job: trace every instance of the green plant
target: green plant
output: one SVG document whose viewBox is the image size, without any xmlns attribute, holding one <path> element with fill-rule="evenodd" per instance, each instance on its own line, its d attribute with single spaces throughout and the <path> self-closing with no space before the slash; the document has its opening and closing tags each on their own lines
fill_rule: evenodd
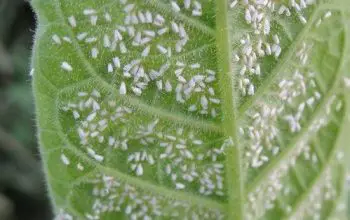
<svg viewBox="0 0 350 220">
<path fill-rule="evenodd" d="M 314 219 L 345 218 L 346 208 L 344 197 L 346 165 L 344 160 L 348 114 L 345 73 L 349 65 L 349 6 L 345 0 L 123 0 L 32 0 L 39 19 L 33 58 L 33 78 L 42 155 L 51 196 L 60 219 L 135 219 Z"/>
</svg>

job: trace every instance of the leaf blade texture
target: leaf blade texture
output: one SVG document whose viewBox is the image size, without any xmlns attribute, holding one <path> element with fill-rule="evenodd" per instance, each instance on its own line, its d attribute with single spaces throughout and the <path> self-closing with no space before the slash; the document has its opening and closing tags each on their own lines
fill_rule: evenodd
<svg viewBox="0 0 350 220">
<path fill-rule="evenodd" d="M 32 3 L 38 17 L 38 26 L 33 57 L 33 80 L 42 156 L 50 193 L 59 219 L 306 219 L 310 218 L 329 219 L 344 212 L 343 194 L 345 186 L 346 165 L 344 160 L 346 140 L 347 97 L 343 78 L 349 63 L 348 22 L 348 8 L 345 1 L 299 0 L 292 1 L 258 0 L 196 0 L 101 0 L 95 1 L 37 0 Z"/>
</svg>

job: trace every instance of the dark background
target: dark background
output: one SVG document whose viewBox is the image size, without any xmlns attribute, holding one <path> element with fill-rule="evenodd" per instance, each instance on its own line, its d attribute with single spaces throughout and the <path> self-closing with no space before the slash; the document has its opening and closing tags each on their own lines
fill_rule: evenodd
<svg viewBox="0 0 350 220">
<path fill-rule="evenodd" d="M 31 51 L 35 26 L 35 18 L 28 1 L 20 0 L 0 0 L 0 220 L 52 220 L 49 198 L 48 200 L 37 145 L 35 119 L 32 93 L 31 89 L 30 64 Z"/>
</svg>

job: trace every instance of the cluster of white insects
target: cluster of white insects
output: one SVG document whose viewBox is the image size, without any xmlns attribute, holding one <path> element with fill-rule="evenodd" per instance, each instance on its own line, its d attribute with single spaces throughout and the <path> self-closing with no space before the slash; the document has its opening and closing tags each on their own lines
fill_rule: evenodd
<svg viewBox="0 0 350 220">
<path fill-rule="evenodd" d="M 132 219 L 143 219 L 148 220 L 153 219 L 156 217 L 165 217 L 187 219 L 224 219 L 223 214 L 218 210 L 201 207 L 197 207 L 188 203 L 180 201 L 172 200 L 166 197 L 152 195 L 145 192 L 141 192 L 136 188 L 128 184 L 120 182 L 111 176 L 99 175 L 91 182 L 94 184 L 93 195 L 97 198 L 94 202 L 92 212 L 86 214 L 86 218 L 90 220 L 95 220 L 100 219 L 100 215 L 104 213 L 116 211 L 118 212 L 122 211 Z M 163 211 L 164 207 L 171 207 L 167 213 Z"/>
<path fill-rule="evenodd" d="M 68 103 L 62 110 L 70 111 L 75 119 L 80 121 L 77 127 L 77 132 L 80 140 L 79 144 L 83 146 L 89 156 L 99 162 L 103 162 L 104 158 L 103 153 L 97 153 L 102 149 L 96 149 L 96 147 L 102 144 L 121 151 L 127 153 L 127 162 L 136 176 L 142 176 L 147 167 L 154 167 L 156 162 L 160 162 L 164 167 L 164 172 L 171 180 L 176 189 L 180 190 L 185 189 L 187 183 L 196 183 L 200 186 L 197 191 L 204 195 L 211 195 L 224 196 L 224 166 L 222 162 L 222 157 L 225 147 L 229 144 L 226 142 L 212 140 L 209 145 L 200 139 L 190 130 L 179 127 L 177 128 L 165 129 L 158 128 L 159 119 L 155 119 L 149 123 L 142 122 L 134 131 L 130 131 L 126 125 L 130 124 L 129 118 L 137 117 L 130 108 L 124 106 L 120 106 L 114 101 L 107 101 L 107 105 L 100 105 L 101 101 L 101 94 L 96 89 L 91 92 L 78 92 L 78 101 Z M 63 154 L 61 158 L 66 165 L 69 165 L 69 159 Z M 129 142 L 133 143 L 132 149 L 129 149 Z M 115 128 L 113 133 L 108 132 L 111 128 Z M 137 150 L 134 149 L 137 144 Z"/>
<path fill-rule="evenodd" d="M 293 220 L 302 219 L 306 217 L 311 216 L 315 219 L 320 219 L 321 217 L 320 212 L 321 214 L 322 208 L 322 202 L 326 200 L 326 201 L 330 201 L 336 197 L 337 192 L 336 192 L 332 183 L 332 172 L 330 168 L 327 168 L 325 172 L 322 177 L 322 179 L 317 185 L 313 187 L 312 191 L 309 195 L 305 202 L 305 204 L 310 204 L 304 206 L 304 204 L 302 204 L 300 210 L 294 214 L 291 218 L 291 220 Z"/>
<path fill-rule="evenodd" d="M 309 53 L 312 49 L 312 42 L 303 42 L 294 55 L 298 65 L 303 71 L 294 68 L 289 77 L 279 80 L 273 94 L 262 97 L 247 114 L 249 122 L 240 128 L 241 141 L 246 145 L 245 157 L 246 167 L 257 169 L 269 163 L 270 159 L 278 156 L 285 143 L 280 143 L 279 136 L 281 136 L 280 126 L 285 123 L 289 129 L 289 135 L 294 135 L 300 132 L 303 126 L 301 122 L 305 116 L 306 109 L 313 110 L 321 100 L 322 96 L 315 79 L 315 74 L 312 70 L 304 71 L 308 64 Z M 315 3 L 315 1 L 291 1 L 289 6 L 282 4 L 277 5 L 272 1 L 245 1 L 241 4 L 236 0 L 231 3 L 232 8 L 245 7 L 245 19 L 247 23 L 254 30 L 250 33 L 245 35 L 240 41 L 240 45 L 233 54 L 234 62 L 241 65 L 236 75 L 240 77 L 238 81 L 242 96 L 254 95 L 256 88 L 253 81 L 259 79 L 260 75 L 264 74 L 259 63 L 267 56 L 273 56 L 278 60 L 282 52 L 279 35 L 271 30 L 273 15 L 290 17 L 293 11 L 297 13 L 302 24 L 307 24 L 307 18 L 303 14 L 303 10 Z M 261 184 L 253 191 L 248 194 L 249 204 L 247 208 L 248 219 L 259 219 L 266 211 L 274 208 L 276 200 L 281 192 L 287 193 L 289 189 L 282 180 L 294 166 L 297 159 L 302 155 L 313 163 L 318 163 L 317 156 L 310 149 L 309 145 L 305 142 L 311 137 L 308 135 L 299 141 L 284 163 L 279 165 L 279 167 L 269 174 L 268 180 Z M 315 134 L 322 128 L 327 126 L 331 107 L 334 103 L 336 97 L 332 97 L 327 105 L 325 114 L 313 122 L 306 133 Z M 319 27 L 323 21 L 331 17 L 331 12 L 326 12 L 324 16 L 317 21 L 315 26 Z M 291 207 L 287 204 L 284 208 L 287 213 L 291 211 Z M 278 100 L 277 103 L 268 103 L 264 100 Z M 338 102 L 337 110 L 341 109 L 342 103 Z"/>
<path fill-rule="evenodd" d="M 158 13 L 156 13 L 146 10 L 139 9 L 136 4 L 125 0 L 120 2 L 122 8 L 125 15 L 123 24 L 118 24 L 114 30 L 107 31 L 102 34 L 98 33 L 94 34 L 83 31 L 78 33 L 76 37 L 80 43 L 88 45 L 90 49 L 89 55 L 92 59 L 92 63 L 107 59 L 100 52 L 102 46 L 104 53 L 110 51 L 108 57 L 112 56 L 106 66 L 104 72 L 113 77 L 118 74 L 119 94 L 124 95 L 131 93 L 137 96 L 141 96 L 144 91 L 151 86 L 156 86 L 157 90 L 162 93 L 168 93 L 174 96 L 175 101 L 186 106 L 187 111 L 199 113 L 203 115 L 210 115 L 215 118 L 218 114 L 218 109 L 220 101 L 214 89 L 213 84 L 216 80 L 216 72 L 202 64 L 197 62 L 189 63 L 187 61 L 179 59 L 174 59 L 174 57 L 184 55 L 187 51 L 185 47 L 191 39 L 185 26 L 181 21 L 171 20 Z M 107 12 L 101 15 L 94 9 L 84 9 L 83 14 L 90 19 L 91 26 L 96 26 L 100 19 L 102 22 L 113 23 L 112 16 Z M 185 1 L 183 4 L 184 9 L 192 11 L 192 16 L 196 17 L 201 16 L 202 12 L 201 5 L 198 1 Z M 71 44 L 71 39 L 65 36 L 53 35 L 52 40 L 57 44 L 61 44 L 65 38 Z M 62 69 L 68 72 L 73 72 L 73 66 L 67 61 L 63 61 L 61 65 Z M 150 68 L 147 64 L 156 57 L 158 59 L 162 58 L 163 62 Z M 74 16 L 67 18 L 72 29 L 77 28 L 77 22 Z M 171 2 L 173 11 L 177 12 L 179 6 L 175 0 Z M 128 58 L 127 53 L 136 53 L 137 55 L 131 59 Z M 156 42 L 164 42 L 163 44 Z"/>
<path fill-rule="evenodd" d="M 246 153 L 247 161 L 251 167 L 256 168 L 260 167 L 269 161 L 268 155 L 265 155 L 268 150 L 272 156 L 276 156 L 279 153 L 280 145 L 277 140 L 279 133 L 278 123 L 281 120 L 285 122 L 289 128 L 291 135 L 300 132 L 302 127 L 301 122 L 306 108 L 313 109 L 321 99 L 321 94 L 318 90 L 316 82 L 314 78 L 315 73 L 311 72 L 303 73 L 296 69 L 289 78 L 285 78 L 279 81 L 276 94 L 271 95 L 270 100 L 278 100 L 284 104 L 267 104 L 263 102 L 259 103 L 257 109 L 248 114 L 251 119 L 251 124 L 240 129 L 243 136 L 248 141 L 250 148 Z M 300 66 L 301 68 L 306 65 L 307 59 L 307 53 L 304 52 L 304 45 L 296 54 L 297 57 L 305 57 L 300 62 Z M 310 95 L 307 90 L 311 88 L 314 91 Z"/>
<path fill-rule="evenodd" d="M 270 173 L 268 180 L 261 184 L 253 191 L 248 194 L 248 212 L 250 213 L 247 218 L 250 219 L 256 219 L 263 215 L 266 211 L 274 208 L 280 193 L 285 197 L 292 193 L 288 182 L 283 181 L 286 175 L 293 170 L 298 160 L 302 158 L 308 161 L 312 164 L 316 165 L 320 164 L 318 156 L 314 149 L 313 150 L 307 142 L 320 130 L 328 125 L 332 112 L 331 108 L 335 106 L 335 110 L 339 111 L 343 103 L 335 101 L 337 97 L 333 96 L 326 105 L 326 112 L 311 124 L 306 134 L 296 145 L 281 164 Z M 288 213 L 292 212 L 292 207 L 288 204 L 284 204 L 283 209 Z M 337 196 L 333 192 L 332 196 Z M 261 210 L 261 206 L 265 208 Z"/>
<path fill-rule="evenodd" d="M 278 59 L 282 52 L 280 38 L 278 34 L 271 31 L 273 21 L 272 16 L 273 14 L 290 17 L 293 10 L 297 11 L 300 19 L 303 24 L 307 22 L 302 11 L 315 2 L 313 0 L 307 1 L 303 0 L 299 3 L 294 0 L 290 2 L 290 7 L 287 5 L 281 4 L 277 6 L 272 0 L 251 1 L 245 0 L 242 5 L 245 9 L 245 15 L 244 17 L 247 24 L 251 26 L 252 30 L 251 33 L 245 35 L 240 41 L 241 45 L 233 55 L 235 63 L 239 64 L 240 68 L 239 73 L 240 78 L 239 81 L 239 88 L 243 96 L 247 95 L 251 96 L 255 94 L 256 89 L 253 82 L 254 78 L 259 77 L 264 74 L 261 69 L 261 59 L 268 56 L 272 56 Z M 229 7 L 233 8 L 237 7 L 238 0 L 234 0 Z"/>
<path fill-rule="evenodd" d="M 251 31 L 240 39 L 240 45 L 235 50 L 233 57 L 233 62 L 239 66 L 239 74 L 238 87 L 243 97 L 244 96 L 254 96 L 257 87 L 254 84 L 254 80 L 258 80 L 265 74 L 261 67 L 261 61 L 265 58 L 271 56 L 278 60 L 282 52 L 281 42 L 280 37 L 276 31 L 272 31 L 274 19 L 273 17 L 286 17 L 291 19 L 292 13 L 296 13 L 301 23 L 305 25 L 307 21 L 303 11 L 316 3 L 316 0 L 291 0 L 284 4 L 283 3 L 277 4 L 272 0 L 233 0 L 230 5 L 230 8 L 234 9 L 238 7 L 243 7 L 244 11 L 244 18 L 247 24 L 251 27 Z M 328 11 L 324 16 L 317 21 L 316 26 L 320 26 L 323 21 L 331 16 L 331 12 Z M 307 59 L 307 56 L 302 58 Z"/>
<path fill-rule="evenodd" d="M 103 62 L 104 66 L 101 72 L 103 78 L 116 79 L 116 94 L 124 97 L 135 96 L 140 100 L 148 90 L 153 89 L 183 106 L 188 112 L 216 118 L 220 115 L 221 100 L 216 90 L 217 74 L 215 69 L 200 61 L 180 58 L 192 49 L 187 48 L 196 40 L 191 38 L 192 29 L 180 19 L 173 19 L 160 12 L 154 12 L 141 8 L 132 0 L 119 0 L 115 2 L 121 10 L 120 14 L 124 15 L 122 20 L 117 22 L 111 13 L 88 8 L 84 9 L 81 14 L 93 28 L 101 23 L 114 26 L 102 33 L 76 32 L 80 21 L 73 16 L 68 16 L 67 21 L 76 34 L 75 39 L 54 34 L 51 39 L 58 46 L 76 41 L 88 49 L 85 53 L 92 65 Z M 230 140 L 217 140 L 210 142 L 189 128 L 179 126 L 164 128 L 160 117 L 131 126 L 131 118 L 141 117 L 137 110 L 107 98 L 96 89 L 89 92 L 83 91 L 79 92 L 76 99 L 67 103 L 63 110 L 71 112 L 77 123 L 76 132 L 82 149 L 97 163 L 106 164 L 108 159 L 105 151 L 107 147 L 125 155 L 130 174 L 142 179 L 146 172 L 156 167 L 160 162 L 163 176 L 172 188 L 178 191 L 195 191 L 199 194 L 210 198 L 225 197 L 226 186 L 225 175 L 225 148 L 231 145 Z M 314 121 L 306 131 L 302 131 L 305 111 L 313 111 L 323 98 L 319 90 L 313 70 L 305 70 L 308 64 L 308 56 L 312 48 L 311 42 L 304 41 L 299 47 L 293 58 L 303 70 L 292 70 L 287 77 L 274 82 L 275 91 L 272 95 L 268 94 L 256 102 L 245 114 L 246 121 L 239 129 L 240 137 L 246 146 L 244 157 L 247 169 L 260 170 L 283 151 L 283 144 L 279 142 L 280 126 L 285 126 L 290 130 L 283 133 L 295 134 L 306 132 L 310 134 L 300 140 L 289 154 L 290 158 L 270 172 L 265 182 L 248 194 L 247 211 L 247 219 L 257 219 L 273 208 L 279 194 L 289 195 L 289 188 L 283 183 L 284 178 L 302 155 L 312 163 L 318 163 L 317 157 L 308 144 L 308 139 L 328 125 L 329 118 L 332 113 L 331 106 L 338 101 L 334 96 L 326 106 L 328 110 Z M 259 88 L 254 82 L 259 81 L 267 75 L 262 66 L 264 59 L 272 57 L 278 61 L 283 54 L 282 46 L 283 40 L 273 28 L 274 19 L 287 19 L 295 14 L 303 25 L 309 21 L 303 10 L 316 4 L 315 0 L 291 0 L 285 4 L 270 0 L 232 0 L 229 5 L 231 11 L 240 10 L 244 11 L 244 20 L 251 30 L 242 36 L 233 53 L 237 86 L 243 99 L 254 95 Z M 87 219 L 96 220 L 107 212 L 123 212 L 131 219 L 142 219 L 147 220 L 159 217 L 191 219 L 225 219 L 223 212 L 215 209 L 194 206 L 185 202 L 143 192 L 136 187 L 123 182 L 112 176 L 98 175 L 91 183 L 94 187 L 92 194 L 95 198 L 91 211 L 84 213 Z M 200 18 L 205 13 L 200 0 L 172 0 L 167 3 L 171 13 L 182 13 L 194 20 Z M 309 198 L 310 204 L 317 199 L 331 199 L 337 195 L 332 186 L 330 172 L 327 170 L 322 184 L 316 186 Z M 74 73 L 74 64 L 65 59 L 59 64 L 63 71 L 69 74 Z M 329 11 L 314 24 L 317 28 L 332 15 Z M 62 153 L 60 159 L 68 168 L 73 166 L 68 156 Z M 62 211 L 56 219 L 74 219 L 70 215 Z M 311 210 L 298 210 L 295 214 L 298 219 Z M 75 168 L 80 171 L 84 170 L 83 164 L 78 163 Z M 267 103 L 263 99 L 278 100 L 278 103 Z M 321 202 L 312 212 L 320 213 Z M 171 207 L 168 213 L 162 211 L 162 207 Z M 319 192 L 327 188 L 327 197 Z M 286 213 L 291 212 L 291 206 L 285 206 Z M 341 109 L 341 103 L 337 103 L 337 110 Z M 153 64 L 153 59 L 161 60 Z"/>
</svg>

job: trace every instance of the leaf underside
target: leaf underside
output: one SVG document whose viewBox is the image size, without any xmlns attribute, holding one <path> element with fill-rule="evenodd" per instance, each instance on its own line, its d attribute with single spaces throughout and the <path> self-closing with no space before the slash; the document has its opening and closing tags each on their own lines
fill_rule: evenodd
<svg viewBox="0 0 350 220">
<path fill-rule="evenodd" d="M 42 156 L 50 193 L 59 219 L 318 219 L 345 219 L 344 193 L 346 168 L 344 160 L 344 150 L 347 143 L 347 97 L 343 88 L 343 77 L 349 65 L 349 7 L 344 0 L 101 0 L 33 0 L 32 5 L 38 16 L 38 25 L 33 56 L 33 81 Z"/>
</svg>

